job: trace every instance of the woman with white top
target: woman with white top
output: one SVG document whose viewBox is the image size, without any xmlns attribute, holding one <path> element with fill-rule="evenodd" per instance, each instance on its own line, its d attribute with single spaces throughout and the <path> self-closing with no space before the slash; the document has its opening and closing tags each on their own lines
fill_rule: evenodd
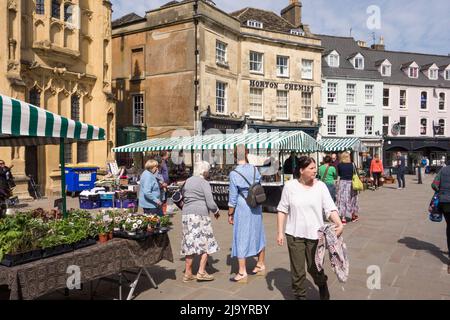
<svg viewBox="0 0 450 320">
<path fill-rule="evenodd" d="M 306 300 L 306 289 L 305 282 L 306 278 L 305 265 L 306 261 L 308 271 L 313 278 L 315 283 L 319 288 L 320 296 L 321 300 L 329 300 L 329 293 L 327 283 L 327 277 L 323 270 L 318 272 L 315 262 L 315 256 L 318 240 L 318 231 L 324 224 L 323 214 L 336 225 L 335 230 L 338 237 L 343 231 L 343 225 L 339 217 L 337 208 L 331 197 L 327 187 L 323 182 L 316 179 L 317 167 L 314 158 L 304 156 L 299 159 L 298 167 L 300 171 L 300 177 L 286 183 L 283 190 L 281 199 L 278 208 L 278 230 L 277 241 L 279 246 L 284 245 L 284 235 L 286 237 L 290 259 L 293 292 L 297 299 L 302 300 Z M 285 221 L 286 223 L 286 230 L 284 231 Z"/>
</svg>

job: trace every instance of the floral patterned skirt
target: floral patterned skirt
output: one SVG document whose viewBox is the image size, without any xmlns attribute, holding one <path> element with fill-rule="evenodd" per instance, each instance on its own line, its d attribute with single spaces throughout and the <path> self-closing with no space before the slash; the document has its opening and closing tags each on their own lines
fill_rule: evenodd
<svg viewBox="0 0 450 320">
<path fill-rule="evenodd" d="M 208 254 L 212 254 L 220 250 L 213 233 L 211 218 L 208 216 L 192 215 L 182 215 L 182 228 L 181 255 L 190 255 L 207 253 Z"/>
<path fill-rule="evenodd" d="M 359 208 L 358 193 L 357 191 L 353 190 L 352 185 L 352 180 L 340 180 L 339 183 L 337 193 L 337 205 L 340 215 L 343 219 L 345 217 L 351 219 L 353 215 L 358 215 Z"/>
</svg>

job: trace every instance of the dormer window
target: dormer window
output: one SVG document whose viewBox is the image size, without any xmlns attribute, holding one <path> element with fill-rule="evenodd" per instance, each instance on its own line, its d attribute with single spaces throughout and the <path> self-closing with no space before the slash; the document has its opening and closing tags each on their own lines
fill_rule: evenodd
<svg viewBox="0 0 450 320">
<path fill-rule="evenodd" d="M 304 36 L 305 34 L 303 30 L 299 29 L 291 29 L 290 32 L 290 34 L 300 36 Z"/>
<path fill-rule="evenodd" d="M 334 51 L 328 55 L 328 61 L 327 61 L 329 66 L 332 67 L 339 67 L 340 62 L 339 59 L 340 59 L 339 54 L 335 51 Z"/>
<path fill-rule="evenodd" d="M 444 75 L 446 80 L 450 80 L 450 69 L 447 70 L 446 69 Z"/>
<path fill-rule="evenodd" d="M 438 69 L 430 69 L 429 72 L 429 79 L 433 80 L 437 80 L 438 78 Z"/>
<path fill-rule="evenodd" d="M 412 78 L 418 78 L 418 74 L 419 68 L 417 67 L 410 67 L 409 70 L 409 77 Z"/>
<path fill-rule="evenodd" d="M 255 20 L 248 20 L 247 22 L 247 26 L 250 27 L 261 29 L 263 28 L 263 23 L 259 21 Z"/>
<path fill-rule="evenodd" d="M 381 70 L 382 77 L 383 76 L 390 77 L 391 75 L 391 65 L 382 65 Z"/>
<path fill-rule="evenodd" d="M 355 57 L 354 60 L 354 65 L 355 69 L 363 70 L 364 68 L 364 58 L 362 57 Z"/>
</svg>

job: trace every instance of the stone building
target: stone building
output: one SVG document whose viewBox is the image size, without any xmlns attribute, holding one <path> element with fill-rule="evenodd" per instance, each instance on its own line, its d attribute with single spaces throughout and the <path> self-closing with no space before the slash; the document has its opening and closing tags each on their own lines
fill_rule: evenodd
<svg viewBox="0 0 450 320">
<path fill-rule="evenodd" d="M 107 160 L 112 159 L 111 149 L 115 140 L 114 100 L 111 94 L 111 3 L 107 0 L 37 0 L 31 1 L 5 0 L 0 2 L 0 27 L 3 31 L 0 35 L 0 93 L 31 103 L 66 117 L 85 122 L 104 128 L 107 134 L 107 141 L 86 143 L 74 143 L 66 148 L 66 163 L 90 162 L 105 169 Z M 0 157 L 9 165 L 14 165 L 13 169 L 18 185 L 15 192 L 22 196 L 27 195 L 28 175 L 32 175 L 41 188 L 41 192 L 49 195 L 60 192 L 59 146 L 33 146 L 28 147 L 0 148 Z"/>
<path fill-rule="evenodd" d="M 222 131 L 241 128 L 246 124 L 256 130 L 303 130 L 314 136 L 318 131 L 316 110 L 320 103 L 321 69 L 321 41 L 313 35 L 301 19 L 301 2 L 294 0 L 281 12 L 281 16 L 276 13 L 252 8 L 246 8 L 230 14 L 224 12 L 210 1 L 172 1 L 156 9 L 147 12 L 144 18 L 133 13 L 113 22 L 113 76 L 113 89 L 118 100 L 117 111 L 117 127 L 146 126 L 146 138 L 170 136 L 174 129 L 183 128 L 193 132 L 201 133 L 208 129 L 214 128 Z"/>
</svg>

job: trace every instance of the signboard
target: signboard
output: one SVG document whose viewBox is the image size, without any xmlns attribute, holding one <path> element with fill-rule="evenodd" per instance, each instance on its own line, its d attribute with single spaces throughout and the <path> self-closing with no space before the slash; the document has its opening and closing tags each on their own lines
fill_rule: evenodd
<svg viewBox="0 0 450 320">
<path fill-rule="evenodd" d="M 296 91 L 309 92 L 313 92 L 314 87 L 310 85 L 307 85 L 295 83 L 281 83 L 270 81 L 269 81 L 250 80 L 250 87 L 255 88 L 269 88 L 279 90 Z"/>
<path fill-rule="evenodd" d="M 79 182 L 90 182 L 91 180 L 91 173 L 80 173 L 79 176 Z"/>
</svg>

